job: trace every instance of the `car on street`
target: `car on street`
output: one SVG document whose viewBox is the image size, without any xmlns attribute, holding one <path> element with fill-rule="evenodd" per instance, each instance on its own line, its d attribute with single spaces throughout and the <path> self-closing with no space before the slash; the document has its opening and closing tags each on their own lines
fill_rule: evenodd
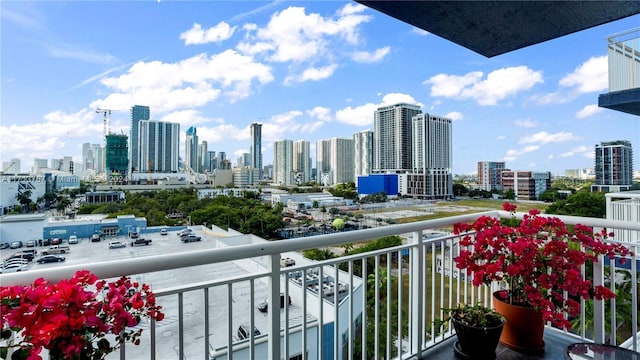
<svg viewBox="0 0 640 360">
<path fill-rule="evenodd" d="M 0 250 L 7 249 L 11 246 L 10 245 L 9 243 L 0 243 Z"/>
<path fill-rule="evenodd" d="M 194 242 L 201 241 L 201 237 L 196 235 L 190 234 L 192 235 L 187 235 L 183 237 L 181 237 L 181 240 L 185 243 L 190 242 Z"/>
<path fill-rule="evenodd" d="M 71 244 L 78 244 L 78 239 L 76 235 L 71 235 L 68 240 L 68 243 Z"/>
<path fill-rule="evenodd" d="M 4 267 L 16 264 L 22 264 L 26 265 L 29 264 L 29 260 L 16 258 L 11 258 L 13 259 L 8 259 L 3 262 L 2 265 Z"/>
<path fill-rule="evenodd" d="M 138 246 L 151 245 L 152 241 L 151 239 L 141 238 L 137 238 L 131 242 L 130 243 L 131 246 Z"/>
<path fill-rule="evenodd" d="M 25 259 L 29 261 L 33 260 L 33 259 L 37 253 L 38 252 L 34 249 L 31 250 L 27 249 L 29 250 L 20 251 L 13 254 L 6 259 L 6 260 L 11 259 Z"/>
<path fill-rule="evenodd" d="M 168 233 L 167 229 L 164 228 L 160 230 L 160 235 L 167 235 Z"/>
<path fill-rule="evenodd" d="M 23 245 L 22 241 L 14 241 L 10 243 L 10 248 L 12 249 L 16 249 L 22 247 Z"/>
<path fill-rule="evenodd" d="M 62 239 L 60 238 L 53 238 L 51 241 L 51 245 L 58 245 L 62 243 Z"/>
<path fill-rule="evenodd" d="M 65 261 L 65 257 L 54 255 L 46 255 L 37 259 L 36 262 L 40 264 L 44 263 L 57 262 L 61 262 Z"/>
<path fill-rule="evenodd" d="M 135 231 L 131 231 L 130 233 L 129 231 L 129 236 L 131 239 L 135 239 L 139 237 L 139 233 Z"/>
<path fill-rule="evenodd" d="M 100 242 L 101 240 L 101 238 L 99 234 L 93 234 L 91 237 L 91 242 Z"/>
<path fill-rule="evenodd" d="M 193 230 L 187 228 L 178 232 L 177 235 L 182 238 L 182 237 L 193 234 Z"/>
<path fill-rule="evenodd" d="M 37 244 L 36 240 L 28 240 L 27 242 L 26 240 L 26 245 L 24 246 L 31 248 L 36 246 Z"/>
<path fill-rule="evenodd" d="M 120 241 L 111 241 L 109 244 L 109 249 L 122 248 L 126 247 L 126 244 Z"/>
</svg>

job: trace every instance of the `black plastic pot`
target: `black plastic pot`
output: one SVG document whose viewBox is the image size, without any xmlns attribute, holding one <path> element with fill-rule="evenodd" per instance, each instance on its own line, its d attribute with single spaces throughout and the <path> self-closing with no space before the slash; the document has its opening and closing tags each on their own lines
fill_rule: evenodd
<svg viewBox="0 0 640 360">
<path fill-rule="evenodd" d="M 502 331 L 504 323 L 494 327 L 485 328 L 477 327 L 473 327 L 452 318 L 453 325 L 459 340 L 454 344 L 454 350 L 456 354 L 465 359 L 494 359 L 496 355 L 495 351 L 497 347 Z"/>
</svg>

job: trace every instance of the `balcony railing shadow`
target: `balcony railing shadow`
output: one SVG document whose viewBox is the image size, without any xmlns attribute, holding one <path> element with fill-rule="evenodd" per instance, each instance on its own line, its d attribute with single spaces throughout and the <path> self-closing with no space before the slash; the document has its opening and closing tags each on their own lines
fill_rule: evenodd
<svg viewBox="0 0 640 360">
<path fill-rule="evenodd" d="M 456 334 L 439 328 L 443 308 L 450 308 L 460 303 L 481 302 L 490 305 L 491 288 L 475 289 L 453 263 L 459 237 L 454 235 L 434 237 L 425 235 L 429 230 L 446 228 L 456 223 L 472 221 L 483 215 L 509 218 L 510 212 L 490 211 L 481 213 L 333 234 L 269 242 L 252 237 L 242 245 L 230 246 L 224 238 L 209 239 L 214 246 L 208 249 L 54 268 L 0 276 L 1 285 L 28 284 L 41 276 L 53 282 L 70 277 L 77 270 L 88 269 L 104 280 L 125 275 L 140 277 L 151 285 L 166 315 L 165 321 L 140 324 L 145 329 L 141 345 L 124 347 L 110 358 L 133 359 L 197 358 L 218 359 L 244 358 L 297 359 L 365 359 L 418 358 L 420 354 L 436 359 L 454 358 L 452 346 Z M 636 262 L 630 261 L 631 300 L 626 309 L 622 327 L 616 316 L 622 305 L 611 300 L 609 308 L 612 316 L 596 311 L 591 319 L 584 310 L 581 315 L 581 327 L 571 332 L 548 328 L 545 334 L 545 354 L 541 357 L 526 356 L 504 348 L 498 350 L 498 359 L 561 359 L 568 343 L 591 341 L 619 345 L 625 342 L 628 348 L 637 350 L 637 285 Z M 400 234 L 406 240 L 402 245 L 315 262 L 304 259 L 298 252 L 307 249 L 337 247 Z M 640 231 L 640 224 L 600 219 L 559 216 L 567 224 L 583 224 L 595 228 L 613 228 Z M 617 264 L 610 263 L 610 274 L 615 274 Z M 266 300 L 268 307 L 264 312 L 258 307 Z M 633 252 L 637 253 L 636 244 L 629 244 Z"/>
</svg>

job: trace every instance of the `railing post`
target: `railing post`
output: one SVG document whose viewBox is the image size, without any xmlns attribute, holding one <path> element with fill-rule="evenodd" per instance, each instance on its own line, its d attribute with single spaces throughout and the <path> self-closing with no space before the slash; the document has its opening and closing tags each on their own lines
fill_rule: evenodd
<svg viewBox="0 0 640 360">
<path fill-rule="evenodd" d="M 605 343 L 605 312 L 604 301 L 600 300 L 594 299 L 594 342 L 599 343 Z M 598 261 L 593 263 L 593 274 L 594 286 L 604 286 L 604 263 L 603 265 L 604 257 L 600 255 Z"/>
<path fill-rule="evenodd" d="M 409 337 L 410 348 L 411 354 L 415 355 L 418 359 L 421 357 L 424 329 L 424 315 L 423 311 L 424 295 L 422 287 L 424 276 L 425 265 L 424 252 L 424 248 L 422 244 L 422 231 L 412 232 L 412 244 L 418 245 L 410 248 L 410 265 L 411 271 L 409 293 L 410 298 L 409 311 L 409 322 L 410 326 Z"/>
<path fill-rule="evenodd" d="M 280 354 L 280 304 L 280 254 L 269 255 L 270 274 L 269 279 L 268 304 L 269 304 L 268 318 L 269 322 L 268 339 L 268 358 L 272 360 L 280 360 Z"/>
</svg>

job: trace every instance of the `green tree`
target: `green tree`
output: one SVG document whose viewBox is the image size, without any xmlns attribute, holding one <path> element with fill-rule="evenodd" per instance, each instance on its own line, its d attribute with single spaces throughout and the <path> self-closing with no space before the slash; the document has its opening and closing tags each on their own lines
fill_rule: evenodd
<svg viewBox="0 0 640 360">
<path fill-rule="evenodd" d="M 606 202 L 604 193 L 578 192 L 562 200 L 557 200 L 548 207 L 545 212 L 549 214 L 566 215 L 589 217 L 604 218 L 606 214 Z"/>
<path fill-rule="evenodd" d="M 464 196 L 468 194 L 468 188 L 466 187 L 462 184 L 458 183 L 454 183 L 453 186 L 453 190 L 454 196 Z"/>
<path fill-rule="evenodd" d="M 507 189 L 504 193 L 504 195 L 503 195 L 505 199 L 514 200 L 516 197 L 514 189 Z"/>
<path fill-rule="evenodd" d="M 18 193 L 15 197 L 17 201 L 21 204 L 22 212 L 27 212 L 29 209 L 32 202 L 31 198 L 30 198 L 32 193 L 31 190 L 25 190 L 23 191 Z"/>
</svg>

